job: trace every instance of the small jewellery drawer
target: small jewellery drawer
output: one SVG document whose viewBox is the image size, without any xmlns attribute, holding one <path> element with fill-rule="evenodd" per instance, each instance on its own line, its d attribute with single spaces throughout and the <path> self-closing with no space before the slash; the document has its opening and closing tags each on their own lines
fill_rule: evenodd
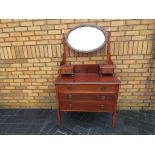
<svg viewBox="0 0 155 155">
<path fill-rule="evenodd" d="M 59 85 L 59 92 L 95 92 L 93 93 L 98 92 L 116 92 L 116 86 L 115 84 L 111 84 L 107 85 L 106 84 L 102 85 L 103 84 L 99 85 L 101 84 L 92 85 L 84 84 L 85 85 L 79 84 L 77 85 Z"/>
<path fill-rule="evenodd" d="M 86 101 L 69 101 L 63 100 L 65 101 L 61 101 L 60 105 L 60 109 L 66 111 L 93 111 L 91 112 L 96 111 L 96 112 L 99 111 L 114 111 L 115 109 L 115 105 L 113 104 L 107 104 L 102 102 L 94 101 L 96 102 L 88 101 L 90 102 Z"/>
<path fill-rule="evenodd" d="M 116 95 L 115 94 L 113 95 L 97 94 L 93 94 L 95 93 L 91 94 L 79 93 L 80 94 L 72 93 L 60 93 L 59 95 L 59 99 L 62 100 L 71 100 L 75 101 L 73 100 L 81 101 L 85 100 L 86 101 L 92 101 L 90 100 L 95 101 L 103 101 L 114 100 L 116 99 Z"/>
</svg>

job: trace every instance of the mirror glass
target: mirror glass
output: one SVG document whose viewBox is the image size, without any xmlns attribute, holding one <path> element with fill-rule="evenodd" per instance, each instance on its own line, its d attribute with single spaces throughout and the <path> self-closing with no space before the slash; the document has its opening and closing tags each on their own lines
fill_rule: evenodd
<svg viewBox="0 0 155 155">
<path fill-rule="evenodd" d="M 93 25 L 82 25 L 78 26 L 69 31 L 66 37 L 66 42 L 69 47 L 73 50 L 79 52 L 87 53 L 95 51 L 103 47 L 106 42 L 106 35 L 104 31 L 98 27 Z"/>
</svg>

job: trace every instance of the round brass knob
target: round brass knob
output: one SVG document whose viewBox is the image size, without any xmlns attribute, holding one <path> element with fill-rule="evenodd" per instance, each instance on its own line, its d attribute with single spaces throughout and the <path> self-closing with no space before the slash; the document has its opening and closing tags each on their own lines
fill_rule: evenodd
<svg viewBox="0 0 155 155">
<path fill-rule="evenodd" d="M 104 85 L 102 88 L 101 86 L 101 91 L 103 91 L 107 90 L 107 89 Z"/>
<path fill-rule="evenodd" d="M 72 97 L 71 93 L 70 95 L 69 93 L 68 98 L 71 99 Z"/>
<path fill-rule="evenodd" d="M 105 96 L 101 96 L 101 99 L 104 100 L 105 98 Z"/>
<path fill-rule="evenodd" d="M 71 92 L 72 88 L 73 87 L 68 86 L 67 89 L 68 90 L 70 90 Z"/>
</svg>

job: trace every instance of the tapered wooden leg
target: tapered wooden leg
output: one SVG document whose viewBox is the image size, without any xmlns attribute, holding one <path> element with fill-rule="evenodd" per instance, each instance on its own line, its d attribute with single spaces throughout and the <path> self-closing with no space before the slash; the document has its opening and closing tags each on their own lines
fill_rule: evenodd
<svg viewBox="0 0 155 155">
<path fill-rule="evenodd" d="M 113 112 L 112 119 L 112 127 L 113 129 L 115 125 L 116 113 L 116 112 L 117 111 Z"/>
<path fill-rule="evenodd" d="M 60 127 L 60 112 L 61 111 L 57 110 L 57 114 L 58 122 L 58 127 Z"/>
</svg>

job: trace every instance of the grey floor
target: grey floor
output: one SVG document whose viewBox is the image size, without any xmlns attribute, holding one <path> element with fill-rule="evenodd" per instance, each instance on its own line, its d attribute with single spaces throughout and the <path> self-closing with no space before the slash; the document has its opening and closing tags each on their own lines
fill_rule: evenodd
<svg viewBox="0 0 155 155">
<path fill-rule="evenodd" d="M 57 119 L 56 110 L 32 109 L 20 109 L 16 110 L 16 109 L 11 110 L 5 109 L 0 109 L 0 135 L 155 135 L 155 111 L 118 111 L 117 116 L 115 128 L 111 128 L 111 119 L 112 113 L 87 113 L 61 112 L 61 127 L 59 128 L 57 124 Z"/>
</svg>

